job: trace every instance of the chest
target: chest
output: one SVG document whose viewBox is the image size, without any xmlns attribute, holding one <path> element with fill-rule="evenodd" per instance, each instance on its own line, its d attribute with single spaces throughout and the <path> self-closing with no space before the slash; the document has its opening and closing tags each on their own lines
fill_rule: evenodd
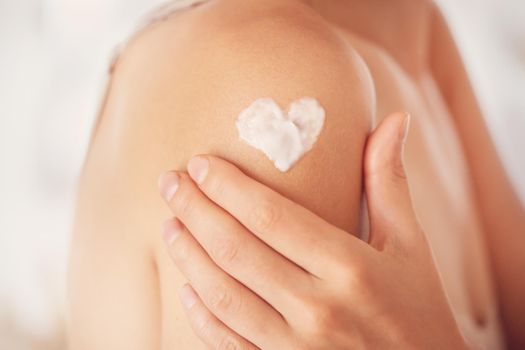
<svg viewBox="0 0 525 350">
<path fill-rule="evenodd" d="M 408 74 L 383 50 L 349 35 L 349 40 L 366 62 L 374 81 L 377 105 L 376 126 L 387 114 L 397 111 L 408 111 L 411 115 L 411 126 L 405 149 L 405 163 L 415 210 L 431 245 L 445 288 L 458 319 L 464 329 L 478 329 L 476 324 L 486 323 L 493 313 L 495 301 L 483 239 L 483 228 L 476 206 L 476 202 L 467 161 L 465 157 L 460 137 L 456 130 L 454 121 L 431 74 L 421 74 L 416 78 Z"/>
<path fill-rule="evenodd" d="M 405 150 L 405 164 L 416 210 L 432 242 L 439 246 L 441 240 L 450 250 L 450 242 L 456 242 L 459 247 L 464 239 L 476 239 L 482 229 L 476 210 L 476 205 L 468 166 L 459 135 L 456 130 L 454 121 L 431 74 L 423 73 L 415 77 L 406 73 L 388 53 L 362 40 L 357 40 L 352 37 L 351 42 L 366 62 L 373 79 L 376 95 L 376 126 L 387 115 L 395 111 L 405 111 L 411 114 L 411 124 Z"/>
</svg>

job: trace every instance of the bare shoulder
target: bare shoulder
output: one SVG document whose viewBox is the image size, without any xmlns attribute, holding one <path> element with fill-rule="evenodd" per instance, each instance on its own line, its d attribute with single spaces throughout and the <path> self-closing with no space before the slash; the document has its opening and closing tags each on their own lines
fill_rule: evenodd
<svg viewBox="0 0 525 350">
<path fill-rule="evenodd" d="M 116 73 L 117 87 L 130 94 L 150 95 L 168 92 L 174 102 L 179 97 L 191 97 L 201 100 L 205 98 L 212 103 L 221 103 L 237 110 L 255 97 L 266 95 L 281 98 L 280 102 L 310 93 L 327 101 L 342 100 L 352 95 L 354 100 L 360 100 L 373 105 L 373 87 L 366 67 L 354 49 L 342 38 L 313 10 L 297 1 L 212 1 L 150 28 L 135 39 L 124 53 Z M 328 91 L 321 86 L 339 86 L 338 91 Z M 140 81 L 141 85 L 127 84 L 130 80 Z M 187 105 L 196 101 L 189 99 Z M 324 95 L 318 96 L 324 90 Z"/>
<path fill-rule="evenodd" d="M 70 267 L 70 289 L 74 343 L 90 348 L 156 348 L 159 342 L 196 348 L 197 342 L 181 316 L 183 312 L 174 297 L 160 299 L 159 295 L 175 295 L 177 286 L 183 282 L 165 253 L 160 236 L 160 223 L 170 215 L 157 190 L 157 177 L 168 169 L 184 170 L 191 155 L 207 153 L 222 157 L 234 163 L 247 173 L 340 227 L 350 230 L 357 230 L 361 197 L 362 154 L 375 109 L 374 88 L 366 66 L 352 48 L 312 11 L 291 1 L 213 1 L 185 11 L 147 28 L 132 40 L 123 52 L 115 70 L 105 106 L 88 155 L 80 183 Z M 326 110 L 326 122 L 315 146 L 288 172 L 281 174 L 261 152 L 240 141 L 234 123 L 240 112 L 258 98 L 271 97 L 284 109 L 293 101 L 304 96 L 315 97 Z M 101 311 L 94 316 L 93 308 Z"/>
<path fill-rule="evenodd" d="M 171 167 L 183 169 L 189 157 L 197 153 L 213 153 L 234 162 L 251 175 L 305 204 L 312 202 L 301 189 L 309 181 L 312 185 L 321 183 L 324 178 L 333 176 L 334 183 L 341 184 L 340 173 L 333 170 L 321 176 L 321 168 L 337 169 L 342 155 L 360 164 L 362 148 L 371 125 L 375 106 L 374 88 L 367 68 L 354 49 L 311 9 L 294 1 L 276 2 L 212 1 L 150 28 L 132 42 L 124 53 L 115 73 L 115 79 L 100 132 L 109 134 L 122 150 L 136 149 L 138 144 L 146 144 L 153 154 L 133 153 L 125 167 L 133 167 L 137 162 L 136 157 L 144 157 L 148 163 L 156 163 L 148 177 L 149 181 L 161 171 Z M 233 123 L 240 112 L 258 98 L 271 97 L 284 109 L 293 101 L 304 96 L 315 97 L 326 110 L 327 120 L 317 145 L 288 173 L 282 174 L 265 159 L 264 155 L 240 141 Z M 360 181 L 349 187 L 358 195 Z M 118 164 L 129 157 L 119 155 Z M 330 207 L 320 212 L 329 215 Z M 141 171 L 146 171 L 144 162 Z M 340 218 L 337 224 L 344 225 Z"/>
</svg>

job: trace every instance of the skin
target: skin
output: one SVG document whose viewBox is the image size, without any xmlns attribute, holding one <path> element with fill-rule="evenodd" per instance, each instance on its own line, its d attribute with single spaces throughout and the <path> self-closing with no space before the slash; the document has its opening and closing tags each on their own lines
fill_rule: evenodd
<svg viewBox="0 0 525 350">
<path fill-rule="evenodd" d="M 395 114 L 385 119 L 368 141 L 365 159 L 366 187 L 372 229 L 369 244 L 334 226 L 302 207 L 248 177 L 232 164 L 212 156 L 193 157 L 188 164 L 189 176 L 182 172 L 170 172 L 160 178 L 160 190 L 176 218 L 166 221 L 164 235 L 171 257 L 190 283 L 181 288 L 180 296 L 195 333 L 212 349 L 369 349 L 373 348 L 434 349 L 467 349 L 453 316 L 432 257 L 431 249 L 413 210 L 402 160 L 402 150 L 408 127 L 408 115 Z"/>
<path fill-rule="evenodd" d="M 477 347 L 492 349 L 524 347 L 525 309 L 520 297 L 525 294 L 524 281 L 515 277 L 525 274 L 525 256 L 519 248 L 525 246 L 525 221 L 522 208 L 495 153 L 457 50 L 439 11 L 426 1 L 313 1 L 260 1 L 216 0 L 172 16 L 140 33 L 132 40 L 117 63 L 95 131 L 80 182 L 69 275 L 71 349 L 202 349 L 206 347 L 190 328 L 175 294 L 188 280 L 175 267 L 157 233 L 159 223 L 170 214 L 154 186 L 159 174 L 168 169 L 184 170 L 193 154 L 210 154 L 232 163 L 249 177 L 270 188 L 344 232 L 359 233 L 364 150 L 369 133 L 392 110 L 407 110 L 413 117 L 404 155 L 414 210 L 430 245 L 448 302 L 461 333 Z M 283 108 L 300 96 L 315 96 L 327 110 L 327 120 L 316 145 L 289 171 L 282 175 L 262 154 L 239 140 L 234 125 L 237 114 L 260 96 L 272 96 Z M 417 285 L 419 276 L 413 273 L 409 285 Z"/>
</svg>

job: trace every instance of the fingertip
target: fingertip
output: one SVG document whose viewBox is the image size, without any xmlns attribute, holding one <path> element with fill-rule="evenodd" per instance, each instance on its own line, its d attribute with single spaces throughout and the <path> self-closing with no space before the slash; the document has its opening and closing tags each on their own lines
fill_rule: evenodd
<svg viewBox="0 0 525 350">
<path fill-rule="evenodd" d="M 365 170 L 369 175 L 376 174 L 381 169 L 390 164 L 393 160 L 393 158 L 397 158 L 397 151 L 404 136 L 405 123 L 407 122 L 408 113 L 404 112 L 395 112 L 384 117 L 380 124 L 375 129 L 367 142 L 365 156 Z"/>
<path fill-rule="evenodd" d="M 202 184 L 207 176 L 209 169 L 210 162 L 207 156 L 202 155 L 198 155 L 191 158 L 187 166 L 188 172 L 191 178 L 198 184 Z"/>
<path fill-rule="evenodd" d="M 382 122 L 376 130 L 377 138 L 379 139 L 379 143 L 393 150 L 395 149 L 394 145 L 399 144 L 402 146 L 405 144 L 407 138 L 411 123 L 411 117 L 410 113 L 406 112 L 396 112 L 387 116 Z M 384 144 L 390 144 L 387 146 Z"/>
<path fill-rule="evenodd" d="M 161 174 L 158 179 L 158 186 L 159 190 L 165 201 L 169 203 L 175 194 L 178 189 L 179 185 L 179 175 L 174 171 L 168 171 L 168 172 Z"/>
</svg>

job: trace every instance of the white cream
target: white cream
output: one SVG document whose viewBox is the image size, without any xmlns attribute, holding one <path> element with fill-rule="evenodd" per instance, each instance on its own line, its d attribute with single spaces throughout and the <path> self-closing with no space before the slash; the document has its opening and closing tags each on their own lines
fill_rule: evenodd
<svg viewBox="0 0 525 350">
<path fill-rule="evenodd" d="M 325 110 L 315 98 L 303 97 L 291 103 L 288 110 L 284 112 L 272 98 L 261 98 L 256 100 L 247 108 L 241 112 L 236 122 L 236 126 L 241 139 L 253 147 L 263 152 L 281 172 L 286 172 L 315 144 L 324 124 L 325 116 Z"/>
</svg>

